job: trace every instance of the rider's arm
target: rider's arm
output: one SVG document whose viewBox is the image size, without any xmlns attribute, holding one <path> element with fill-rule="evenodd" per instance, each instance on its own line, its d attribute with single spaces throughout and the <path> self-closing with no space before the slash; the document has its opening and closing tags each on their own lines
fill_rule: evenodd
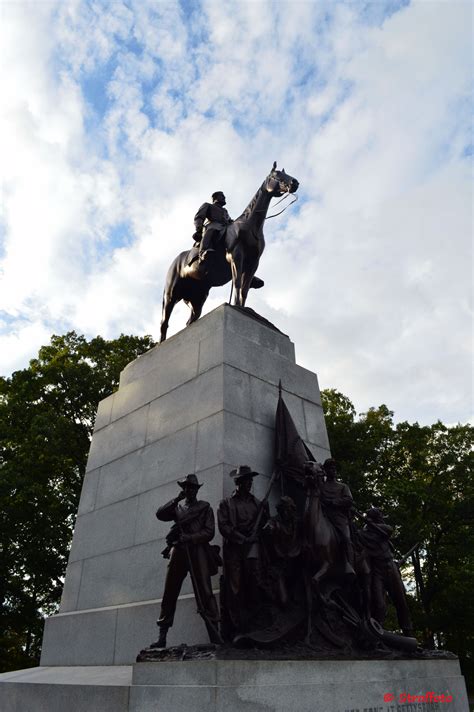
<svg viewBox="0 0 474 712">
<path fill-rule="evenodd" d="M 325 503 L 342 510 L 349 510 L 353 504 L 353 500 L 352 495 L 348 486 L 344 484 L 338 495 L 329 500 L 327 500 L 323 495 L 323 500 Z"/>
<path fill-rule="evenodd" d="M 349 510 L 353 505 L 353 498 L 350 490 L 348 486 L 344 484 L 340 497 L 340 507 Z"/>
<path fill-rule="evenodd" d="M 204 203 L 199 209 L 196 214 L 194 218 L 194 223 L 196 232 L 201 233 L 202 231 L 204 222 L 207 217 L 208 207 L 209 209 L 209 203 Z"/>
</svg>

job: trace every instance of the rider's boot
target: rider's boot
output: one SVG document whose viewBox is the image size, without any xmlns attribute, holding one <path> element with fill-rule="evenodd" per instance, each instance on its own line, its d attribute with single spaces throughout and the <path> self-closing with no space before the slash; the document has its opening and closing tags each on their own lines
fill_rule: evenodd
<svg viewBox="0 0 474 712">
<path fill-rule="evenodd" d="M 211 248 L 209 248 L 199 253 L 199 261 L 202 262 L 203 262 L 209 253 L 211 253 L 215 252 L 215 249 Z"/>
<path fill-rule="evenodd" d="M 352 543 L 350 539 L 345 539 L 343 543 L 344 552 L 348 563 L 351 568 L 355 573 L 355 563 L 354 548 Z"/>
<path fill-rule="evenodd" d="M 200 243 L 199 254 L 199 261 L 202 263 L 208 254 L 208 253 L 215 252 L 213 245 L 214 230 L 210 229 L 205 229 L 204 233 Z"/>
</svg>

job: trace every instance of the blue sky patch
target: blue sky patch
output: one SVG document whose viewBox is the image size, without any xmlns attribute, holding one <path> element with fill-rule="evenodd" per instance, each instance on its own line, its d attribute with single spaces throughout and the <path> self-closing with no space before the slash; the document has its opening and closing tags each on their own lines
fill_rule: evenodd
<svg viewBox="0 0 474 712">
<path fill-rule="evenodd" d="M 124 221 L 112 227 L 109 231 L 109 248 L 116 249 L 129 246 L 133 240 L 133 234 L 130 222 L 128 221 Z"/>
</svg>

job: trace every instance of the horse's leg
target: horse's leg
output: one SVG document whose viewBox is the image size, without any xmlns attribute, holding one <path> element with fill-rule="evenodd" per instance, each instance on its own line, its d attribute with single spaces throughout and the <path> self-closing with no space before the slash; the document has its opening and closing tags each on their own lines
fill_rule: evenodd
<svg viewBox="0 0 474 712">
<path fill-rule="evenodd" d="M 310 645 L 311 636 L 312 632 L 312 594 L 311 577 L 308 570 L 305 568 L 304 575 L 304 583 L 306 603 L 307 620 L 305 642 L 308 645 Z"/>
<path fill-rule="evenodd" d="M 233 301 L 233 305 L 239 305 L 238 290 L 240 291 L 240 281 L 238 273 L 237 266 L 234 260 L 232 258 L 231 265 L 232 279 Z"/>
<path fill-rule="evenodd" d="M 248 275 L 244 270 L 241 280 L 241 287 L 240 306 L 244 307 L 246 302 L 247 297 L 250 286 L 250 280 Z"/>
<path fill-rule="evenodd" d="M 242 250 L 239 244 L 237 244 L 232 253 L 231 265 L 234 294 L 233 302 L 235 306 L 243 306 L 242 299 L 242 283 L 243 261 L 243 255 Z"/>
<path fill-rule="evenodd" d="M 251 281 L 250 284 L 250 288 L 257 289 L 262 288 L 264 285 L 264 280 L 263 280 L 258 277 L 254 276 Z"/>
<path fill-rule="evenodd" d="M 241 290 L 241 306 L 245 306 L 246 301 L 249 289 L 254 285 L 254 276 L 259 264 L 259 257 L 254 254 L 249 253 L 243 261 L 242 267 Z M 263 282 L 257 278 L 256 283 L 261 282 L 259 286 L 263 286 Z"/>
<path fill-rule="evenodd" d="M 244 269 L 242 276 L 241 283 L 241 306 L 244 308 L 248 294 L 251 284 L 253 276 L 253 271 L 255 270 L 248 271 Z"/>
<path fill-rule="evenodd" d="M 313 577 L 313 581 L 319 593 L 319 584 L 321 580 L 326 574 L 329 568 L 330 563 L 329 561 L 325 561 L 314 576 Z"/>
<path fill-rule="evenodd" d="M 188 301 L 187 303 L 191 310 L 191 314 L 188 320 L 186 325 L 188 326 L 195 321 L 198 320 L 201 315 L 203 306 L 208 296 L 208 292 L 199 298 L 195 297 L 192 301 Z"/>
<path fill-rule="evenodd" d="M 175 305 L 179 300 L 174 296 L 172 292 L 165 291 L 163 298 L 162 317 L 160 331 L 160 343 L 166 339 L 167 331 L 171 314 Z"/>
</svg>

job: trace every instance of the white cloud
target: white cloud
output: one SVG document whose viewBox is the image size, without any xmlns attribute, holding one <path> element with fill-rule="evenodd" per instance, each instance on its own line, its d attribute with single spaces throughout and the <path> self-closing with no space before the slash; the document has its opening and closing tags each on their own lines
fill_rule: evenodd
<svg viewBox="0 0 474 712">
<path fill-rule="evenodd" d="M 14 371 L 23 368 L 27 366 L 29 359 L 34 357 L 41 346 L 48 343 L 52 333 L 50 328 L 41 321 L 31 322 L 32 323 L 24 322 L 19 324 L 14 327 L 9 329 L 8 333 L 0 333 L 0 351 L 2 358 L 2 364 L 4 373 L 9 374 Z M 0 329 L 3 331 L 7 325 L 0 321 Z"/>
<path fill-rule="evenodd" d="M 158 333 L 163 282 L 171 259 L 191 244 L 194 212 L 213 190 L 224 189 L 232 216 L 239 215 L 275 160 L 301 181 L 300 203 L 266 225 L 267 246 L 259 271 L 267 286 L 249 297 L 249 303 L 295 340 L 299 362 L 319 373 L 322 386 L 341 388 L 361 410 L 384 401 L 402 418 L 453 422 L 470 417 L 469 358 L 471 276 L 469 270 L 471 223 L 469 169 L 463 154 L 469 134 L 470 24 L 472 9 L 469 3 L 412 3 L 377 23 L 366 23 L 361 4 L 241 2 L 230 5 L 209 1 L 187 18 L 177 4 L 151 2 L 105 4 L 81 1 L 4 5 L 2 39 L 6 61 L 0 131 L 5 166 L 0 301 L 10 318 L 1 325 L 2 372 L 23 366 L 52 332 L 74 328 L 87 334 Z M 184 325 L 188 310 L 181 305 L 173 315 L 170 333 Z M 206 311 L 228 297 L 227 287 L 210 294 Z M 116 244 L 116 230 L 128 230 L 128 239 Z"/>
</svg>

